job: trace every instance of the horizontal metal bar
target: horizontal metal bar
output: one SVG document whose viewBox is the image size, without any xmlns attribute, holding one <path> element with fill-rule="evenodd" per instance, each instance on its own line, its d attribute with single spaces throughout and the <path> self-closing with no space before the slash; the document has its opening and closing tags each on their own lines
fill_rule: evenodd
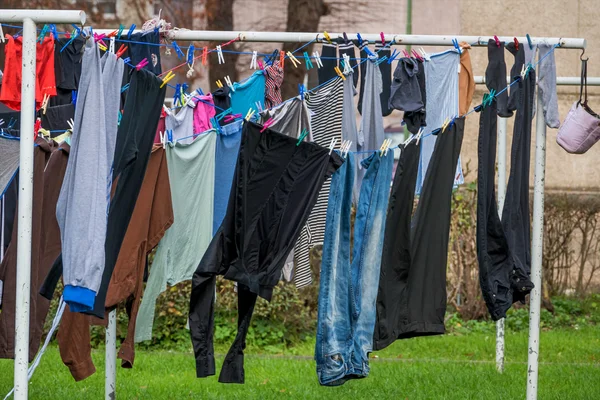
<svg viewBox="0 0 600 400">
<path fill-rule="evenodd" d="M 245 42 L 267 42 L 306 43 L 314 39 L 320 42 L 326 42 L 322 33 L 290 32 L 251 32 L 217 31 L 187 30 L 172 30 L 168 32 L 169 39 L 183 41 L 217 41 L 224 42 L 235 39 Z M 400 35 L 390 34 L 385 36 L 386 41 L 394 39 L 397 45 L 444 46 L 453 46 L 452 40 L 456 39 L 460 42 L 464 41 L 474 46 L 486 46 L 489 39 L 493 39 L 493 36 L 430 35 Z M 569 48 L 582 49 L 586 47 L 586 38 L 565 38 L 531 37 L 532 44 L 544 43 L 555 44 L 560 44 L 560 48 Z M 381 41 L 380 34 L 361 34 L 362 39 L 371 42 Z M 499 37 L 499 40 L 507 43 L 513 41 L 515 37 Z M 330 33 L 331 38 L 343 37 L 343 33 Z M 100 33 L 111 33 L 114 29 L 98 30 L 93 31 Z M 527 43 L 527 37 L 516 37 L 522 43 Z M 347 36 L 351 39 L 357 38 L 355 33 Z"/>
<path fill-rule="evenodd" d="M 0 23 L 17 23 L 22 22 L 26 17 L 37 23 L 62 24 L 85 24 L 86 18 L 86 14 L 84 11 L 76 10 L 52 10 L 30 9 L 8 9 L 4 10 L 0 10 Z"/>
<path fill-rule="evenodd" d="M 562 86 L 579 86 L 581 81 L 581 77 L 557 77 L 557 85 Z M 587 84 L 590 86 L 600 86 L 600 77 L 587 77 Z M 475 76 L 474 79 L 476 84 L 485 84 L 485 76 Z M 510 83 L 511 81 L 510 77 L 507 76 L 507 83 Z"/>
</svg>

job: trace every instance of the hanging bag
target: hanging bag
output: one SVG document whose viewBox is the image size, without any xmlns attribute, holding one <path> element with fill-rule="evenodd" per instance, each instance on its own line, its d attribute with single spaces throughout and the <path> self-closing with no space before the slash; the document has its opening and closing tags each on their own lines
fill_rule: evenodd
<svg viewBox="0 0 600 400">
<path fill-rule="evenodd" d="M 582 154 L 588 151 L 600 138 L 600 117 L 587 105 L 587 59 L 582 60 L 580 97 L 578 101 L 574 103 L 559 130 L 557 137 L 557 143 L 569 153 L 576 154 Z M 582 96 L 585 87 L 585 96 L 582 102 Z"/>
</svg>

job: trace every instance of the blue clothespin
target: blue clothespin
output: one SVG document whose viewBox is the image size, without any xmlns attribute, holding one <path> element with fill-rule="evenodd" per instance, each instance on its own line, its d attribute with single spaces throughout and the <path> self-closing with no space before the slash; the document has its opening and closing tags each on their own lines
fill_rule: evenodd
<svg viewBox="0 0 600 400">
<path fill-rule="evenodd" d="M 134 25 L 133 23 L 129 30 L 127 36 L 128 40 L 132 39 L 131 38 L 131 36 L 136 27 L 135 23 Z"/>
<path fill-rule="evenodd" d="M 369 46 L 365 46 L 364 49 L 364 50 L 367 54 L 368 56 L 375 57 L 375 54 L 367 47 Z"/>
<path fill-rule="evenodd" d="M 125 64 L 129 64 L 131 61 L 130 57 L 128 57 L 123 60 Z"/>
<path fill-rule="evenodd" d="M 50 30 L 54 38 L 54 40 L 58 40 L 58 34 L 56 29 L 56 25 L 54 24 L 50 24 Z"/>
<path fill-rule="evenodd" d="M 125 85 L 124 85 L 121 90 L 121 94 L 122 93 L 129 89 L 130 84 L 129 83 Z"/>
<path fill-rule="evenodd" d="M 219 133 L 222 133 L 222 131 L 219 123 L 216 117 L 213 117 L 210 119 L 212 127 Z"/>
<path fill-rule="evenodd" d="M 119 126 L 122 118 L 122 114 L 120 110 L 118 112 L 118 124 Z"/>
<path fill-rule="evenodd" d="M 305 60 L 306 69 L 309 70 L 314 67 L 310 59 L 310 57 L 306 51 L 302 53 L 304 54 L 303 55 Z"/>
<path fill-rule="evenodd" d="M 197 95 L 203 96 L 204 94 L 201 88 L 198 88 L 196 91 Z"/>
<path fill-rule="evenodd" d="M 453 40 L 452 38 L 452 42 L 455 48 L 458 52 L 460 54 L 462 54 L 462 50 L 459 45 L 458 41 L 455 37 Z"/>
<path fill-rule="evenodd" d="M 355 34 L 357 35 L 357 38 L 359 46 L 362 45 L 363 41 L 362 37 L 361 37 L 360 33 Z"/>
<path fill-rule="evenodd" d="M 399 57 L 401 53 L 395 49 L 394 48 L 393 52 L 388 59 L 387 63 L 390 64 L 398 57 Z"/>
<path fill-rule="evenodd" d="M 386 56 L 384 56 L 375 61 L 375 65 L 379 65 L 380 64 L 389 58 Z"/>
<path fill-rule="evenodd" d="M 61 49 L 60 52 L 62 53 L 65 49 L 66 48 L 71 44 L 80 33 L 80 31 L 81 30 L 77 29 L 77 32 L 73 35 L 72 36 L 65 44 Z"/>
<path fill-rule="evenodd" d="M 526 36 L 530 50 L 534 49 L 533 48 L 533 45 L 529 34 L 526 34 Z"/>
<path fill-rule="evenodd" d="M 193 64 L 194 60 L 194 55 L 195 47 L 192 45 L 190 45 L 188 49 L 187 60 L 188 65 L 190 66 Z"/>
<path fill-rule="evenodd" d="M 75 90 L 73 90 L 71 94 L 72 102 L 71 100 L 72 104 L 76 104 L 77 98 L 77 94 L 79 93 Z"/>
<path fill-rule="evenodd" d="M 304 95 L 306 91 L 306 89 L 304 85 L 302 84 L 298 84 L 299 92 L 299 93 L 301 100 L 304 100 Z"/>
<path fill-rule="evenodd" d="M 173 143 L 173 131 L 171 130 L 166 130 L 167 138 L 169 143 Z"/>
<path fill-rule="evenodd" d="M 173 41 L 172 44 L 172 46 L 175 50 L 179 58 L 185 57 L 185 56 L 181 49 L 175 41 Z"/>
<path fill-rule="evenodd" d="M 42 29 L 38 37 L 38 40 L 37 40 L 40 44 L 42 43 L 49 28 L 47 24 L 45 24 Z"/>
</svg>

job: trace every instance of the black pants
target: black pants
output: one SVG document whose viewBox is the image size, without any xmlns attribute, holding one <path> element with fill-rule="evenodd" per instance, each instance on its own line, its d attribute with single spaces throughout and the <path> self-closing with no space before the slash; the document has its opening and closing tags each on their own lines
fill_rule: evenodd
<svg viewBox="0 0 600 400">
<path fill-rule="evenodd" d="M 490 92 L 493 88 L 498 94 L 495 100 L 497 104 L 497 111 L 499 116 L 504 117 L 511 117 L 513 113 L 508 108 L 508 91 L 503 89 L 507 88 L 506 79 L 506 66 L 503 42 L 498 46 L 494 40 L 490 39 L 488 42 L 488 66 L 485 75 L 486 86 Z"/>
<path fill-rule="evenodd" d="M 526 78 L 519 85 L 517 108 L 513 132 L 513 141 L 511 147 L 511 166 L 502 216 L 502 223 L 507 240 L 515 260 L 515 268 L 511 276 L 511 285 L 513 289 L 513 302 L 519 301 L 524 302 L 526 295 L 533 289 L 533 284 L 530 280 L 530 268 L 531 264 L 530 243 L 529 185 L 530 167 L 531 135 L 534 101 L 534 96 L 536 77 L 535 70 L 531 70 Z"/>
<path fill-rule="evenodd" d="M 296 147 L 297 140 L 271 130 L 260 133 L 261 126 L 250 122 L 244 124 L 241 144 L 226 215 L 193 276 L 189 318 L 190 331 L 196 359 L 197 377 L 206 377 L 215 373 L 213 344 L 215 284 L 217 274 L 238 282 L 238 333 L 225 359 L 219 381 L 225 383 L 244 383 L 243 353 L 247 333 L 257 295 L 270 300 L 273 288 L 279 280 L 282 268 L 316 201 L 323 182 L 341 165 L 342 159 L 334 153 L 330 155 L 328 150 L 314 143 L 303 142 Z"/>
<path fill-rule="evenodd" d="M 409 231 L 407 221 L 412 205 L 410 195 L 401 191 L 414 191 L 414 163 L 418 163 L 418 156 L 407 154 L 407 159 L 411 164 L 406 166 L 407 173 L 406 180 L 393 189 L 392 198 L 402 200 L 388 210 L 380 281 L 386 281 L 379 287 L 377 305 L 377 317 L 374 335 L 374 350 L 381 350 L 397 339 L 440 334 L 445 333 L 444 320 L 446 308 L 446 270 L 451 214 L 451 203 L 455 172 L 462 144 L 464 128 L 464 118 L 459 118 L 444 132 L 438 135 L 425 179 L 419 202 Z M 407 242 L 410 246 L 410 252 L 406 251 Z"/>
</svg>

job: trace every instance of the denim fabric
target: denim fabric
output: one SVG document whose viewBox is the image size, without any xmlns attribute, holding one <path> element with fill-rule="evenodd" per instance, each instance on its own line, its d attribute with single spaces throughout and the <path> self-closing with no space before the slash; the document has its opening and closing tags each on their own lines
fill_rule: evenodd
<svg viewBox="0 0 600 400">
<path fill-rule="evenodd" d="M 345 163 L 332 178 L 327 217 L 327 224 L 323 254 L 319 300 L 317 338 L 315 354 L 319 384 L 330 386 L 341 385 L 350 379 L 365 377 L 369 375 L 368 355 L 372 350 L 373 333 L 375 324 L 375 306 L 379 277 L 386 214 L 393 163 L 393 151 L 382 157 L 377 152 L 361 162 L 366 171 L 361 188 L 355 221 L 353 257 L 350 262 L 350 214 L 355 167 L 353 155 L 349 154 Z"/>
</svg>

